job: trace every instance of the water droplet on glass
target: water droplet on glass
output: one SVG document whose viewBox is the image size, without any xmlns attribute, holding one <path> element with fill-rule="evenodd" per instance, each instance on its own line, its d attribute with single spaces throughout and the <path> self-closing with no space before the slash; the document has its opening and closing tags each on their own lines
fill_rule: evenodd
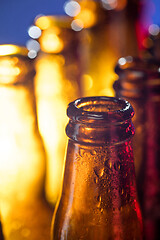
<svg viewBox="0 0 160 240">
<path fill-rule="evenodd" d="M 102 177 L 104 173 L 104 168 L 96 167 L 95 166 L 94 171 L 97 176 L 98 177 Z"/>
<path fill-rule="evenodd" d="M 98 178 L 96 177 L 95 176 L 94 181 L 97 185 L 98 181 Z"/>
<path fill-rule="evenodd" d="M 82 158 L 85 152 L 85 150 L 84 149 L 80 149 L 79 152 L 79 154 Z"/>
<path fill-rule="evenodd" d="M 101 196 L 100 194 L 97 198 L 97 201 L 100 202 L 101 202 Z"/>
<path fill-rule="evenodd" d="M 119 171 L 121 167 L 121 163 L 119 162 L 115 162 L 114 165 L 114 169 L 117 171 Z"/>
<path fill-rule="evenodd" d="M 23 230 L 22 228 L 21 235 L 24 237 L 28 237 L 30 234 L 30 229 L 26 228 L 24 228 Z"/>
<path fill-rule="evenodd" d="M 94 150 L 93 149 L 90 153 L 92 154 L 90 155 L 96 155 L 98 153 Z"/>
<path fill-rule="evenodd" d="M 101 213 L 105 210 L 103 208 L 100 209 Z"/>
<path fill-rule="evenodd" d="M 110 174 L 110 173 L 112 170 L 112 162 L 108 160 L 107 159 L 104 163 L 105 167 L 105 172 L 106 174 Z"/>
</svg>

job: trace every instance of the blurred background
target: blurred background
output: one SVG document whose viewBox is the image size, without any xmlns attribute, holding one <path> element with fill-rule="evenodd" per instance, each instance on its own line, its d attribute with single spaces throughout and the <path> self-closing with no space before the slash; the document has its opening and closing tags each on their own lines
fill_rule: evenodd
<svg viewBox="0 0 160 240">
<path fill-rule="evenodd" d="M 44 0 L 46 1 L 40 0 L 29 0 L 25 1 L 17 0 L 11 1 L 13 0 L 1 0 L 0 3 L 0 44 L 7 43 L 25 44 L 28 38 L 27 28 L 32 24 L 35 17 L 40 14 L 48 15 L 57 14 L 64 14 L 63 7 L 65 0 Z M 147 27 L 149 23 L 160 24 L 160 19 L 159 15 L 160 9 L 160 4 L 159 0 L 143 0 L 141 1 L 144 6 L 142 14 L 143 22 L 144 26 Z"/>
</svg>

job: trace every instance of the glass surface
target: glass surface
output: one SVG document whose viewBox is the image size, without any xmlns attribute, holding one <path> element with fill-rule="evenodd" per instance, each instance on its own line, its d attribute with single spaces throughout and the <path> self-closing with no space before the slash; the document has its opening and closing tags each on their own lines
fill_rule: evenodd
<svg viewBox="0 0 160 240">
<path fill-rule="evenodd" d="M 113 98 L 103 97 L 80 98 L 74 102 L 70 103 L 67 112 L 70 119 L 66 129 L 66 132 L 69 138 L 66 160 L 62 194 L 59 203 L 54 213 L 53 220 L 52 239 L 56 240 L 65 239 L 97 239 L 101 240 L 108 239 L 141 239 L 141 215 L 136 193 L 135 174 L 133 158 L 133 152 L 131 142 L 131 138 L 134 133 L 134 129 L 131 120 L 134 113 L 130 104 L 124 101 Z"/>
</svg>

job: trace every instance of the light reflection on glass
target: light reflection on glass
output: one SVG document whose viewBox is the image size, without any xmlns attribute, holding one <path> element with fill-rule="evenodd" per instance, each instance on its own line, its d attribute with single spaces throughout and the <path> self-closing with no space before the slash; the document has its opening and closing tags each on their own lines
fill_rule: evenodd
<svg viewBox="0 0 160 240">
<path fill-rule="evenodd" d="M 159 34 L 160 32 L 160 27 L 156 24 L 151 24 L 148 29 L 149 33 L 150 34 L 155 36 Z"/>
<path fill-rule="evenodd" d="M 78 19 L 74 19 L 76 20 L 73 20 L 71 24 L 71 28 L 75 31 L 81 31 L 83 28 L 83 22 L 80 20 Z"/>
<path fill-rule="evenodd" d="M 28 53 L 28 57 L 31 59 L 33 59 L 37 57 L 37 51 L 33 50 L 30 50 Z"/>
<path fill-rule="evenodd" d="M 107 10 L 117 10 L 119 11 L 125 8 L 127 4 L 127 0 L 101 0 L 102 4 L 103 7 Z"/>
<path fill-rule="evenodd" d="M 66 14 L 72 17 L 76 16 L 80 11 L 80 6 L 78 2 L 74 1 L 67 1 L 67 3 L 66 1 L 64 5 L 64 9 L 66 13 Z"/>
<path fill-rule="evenodd" d="M 39 27 L 35 26 L 31 26 L 28 31 L 29 36 L 34 39 L 36 39 L 40 37 L 41 35 L 41 31 Z"/>
<path fill-rule="evenodd" d="M 116 8 L 117 4 L 117 0 L 102 0 L 103 7 L 107 9 L 108 10 L 114 10 L 112 9 Z"/>
<path fill-rule="evenodd" d="M 38 52 L 40 49 L 40 44 L 35 40 L 31 39 L 27 41 L 26 46 L 29 51 L 31 50 L 35 50 L 33 51 Z"/>
</svg>

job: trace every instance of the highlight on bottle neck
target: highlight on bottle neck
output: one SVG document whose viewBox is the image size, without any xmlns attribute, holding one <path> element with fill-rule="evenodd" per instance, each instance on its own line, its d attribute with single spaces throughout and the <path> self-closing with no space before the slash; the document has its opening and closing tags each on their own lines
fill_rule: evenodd
<svg viewBox="0 0 160 240">
<path fill-rule="evenodd" d="M 96 97 L 87 97 L 78 99 L 70 103 L 67 110 L 67 114 L 69 118 L 69 122 L 66 128 L 66 133 L 69 138 L 77 142 L 92 144 L 103 144 L 108 145 L 117 144 L 121 142 L 125 141 L 131 137 L 134 133 L 134 127 L 131 120 L 134 114 L 134 111 L 130 103 L 125 100 L 117 98 L 111 97 L 100 96 Z"/>
</svg>

